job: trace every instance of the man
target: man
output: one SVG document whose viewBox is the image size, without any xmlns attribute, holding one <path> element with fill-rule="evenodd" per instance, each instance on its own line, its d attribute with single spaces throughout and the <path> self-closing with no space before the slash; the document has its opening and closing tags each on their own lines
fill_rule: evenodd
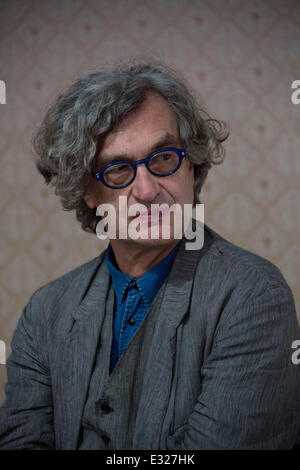
<svg viewBox="0 0 300 470">
<path fill-rule="evenodd" d="M 291 362 L 292 342 L 300 336 L 291 291 L 277 268 L 266 260 L 233 245 L 205 225 L 203 246 L 198 250 L 187 249 L 183 225 L 180 237 L 175 236 L 176 217 L 169 214 L 169 238 L 163 236 L 163 218 L 156 205 L 184 207 L 198 203 L 199 193 L 210 166 L 222 158 L 222 143 L 227 136 L 226 129 L 202 111 L 180 78 L 161 65 L 138 63 L 91 75 L 78 81 L 61 95 L 48 112 L 34 140 L 38 168 L 48 182 L 53 184 L 66 209 L 74 209 L 83 229 L 97 233 L 98 224 L 111 206 L 115 212 L 116 236 L 111 236 L 108 249 L 97 258 L 41 288 L 32 296 L 21 317 L 12 341 L 12 353 L 7 363 L 8 377 L 6 401 L 1 410 L 0 447 L 8 449 L 289 449 L 293 447 L 299 425 L 298 368 Z M 138 222 L 140 226 L 136 236 L 130 236 L 129 229 L 120 237 L 120 229 L 124 219 L 128 224 Z M 118 208 L 121 196 L 126 202 L 126 214 Z M 141 210 L 133 213 L 129 210 L 138 203 Z"/>
</svg>

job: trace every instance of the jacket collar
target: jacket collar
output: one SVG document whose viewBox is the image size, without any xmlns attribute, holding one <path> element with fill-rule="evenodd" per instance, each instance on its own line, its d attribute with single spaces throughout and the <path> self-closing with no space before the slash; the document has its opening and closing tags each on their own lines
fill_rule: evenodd
<svg viewBox="0 0 300 470">
<path fill-rule="evenodd" d="M 144 298 L 146 304 L 151 305 L 157 293 L 168 275 L 177 253 L 180 245 L 180 241 L 169 254 L 142 276 L 136 280 L 140 292 Z M 123 302 L 126 290 L 129 284 L 134 278 L 121 272 L 118 268 L 111 245 L 109 245 L 106 251 L 105 260 L 111 276 L 116 295 L 117 307 L 120 307 L 121 303 Z"/>
</svg>

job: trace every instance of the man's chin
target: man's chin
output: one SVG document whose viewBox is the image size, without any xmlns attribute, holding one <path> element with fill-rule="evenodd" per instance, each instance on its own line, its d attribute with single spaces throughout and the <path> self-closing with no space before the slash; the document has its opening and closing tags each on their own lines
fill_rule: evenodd
<svg viewBox="0 0 300 470">
<path fill-rule="evenodd" d="M 145 247 L 145 249 L 148 249 L 158 247 L 165 247 L 169 246 L 174 243 L 175 239 L 174 238 L 164 239 L 156 239 L 146 238 L 148 239 L 142 238 L 132 239 L 128 238 L 127 240 L 121 239 L 122 243 L 126 243 L 128 246 L 136 246 Z"/>
<path fill-rule="evenodd" d="M 151 246 L 163 246 L 168 245 L 176 240 L 180 240 L 182 237 L 182 233 L 174 233 L 173 229 L 169 227 L 163 227 L 159 224 L 147 227 L 133 234 L 128 231 L 128 236 L 127 241 L 132 244 L 133 243 L 150 247 Z"/>
</svg>

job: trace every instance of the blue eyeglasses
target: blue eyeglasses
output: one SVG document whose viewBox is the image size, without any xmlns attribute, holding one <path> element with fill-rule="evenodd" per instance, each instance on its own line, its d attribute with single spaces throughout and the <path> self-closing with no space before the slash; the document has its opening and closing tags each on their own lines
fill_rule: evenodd
<svg viewBox="0 0 300 470">
<path fill-rule="evenodd" d="M 166 177 L 176 172 L 180 168 L 183 158 L 186 157 L 186 150 L 173 147 L 166 147 L 150 154 L 147 158 L 136 161 L 118 161 L 107 164 L 100 170 L 93 174 L 93 176 L 96 181 L 101 181 L 106 186 L 113 189 L 120 189 L 128 186 L 135 180 L 138 165 L 145 164 L 146 167 L 151 174 L 158 177 Z"/>
</svg>

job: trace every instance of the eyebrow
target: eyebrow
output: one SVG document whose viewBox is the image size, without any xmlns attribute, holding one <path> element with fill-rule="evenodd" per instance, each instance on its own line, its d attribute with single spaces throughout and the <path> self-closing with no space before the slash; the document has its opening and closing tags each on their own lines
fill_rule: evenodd
<svg viewBox="0 0 300 470">
<path fill-rule="evenodd" d="M 173 135 L 169 133 L 166 133 L 165 135 L 154 144 L 152 145 L 147 154 L 147 156 L 163 147 L 172 146 L 178 145 L 178 138 Z M 117 161 L 128 161 L 132 160 L 132 156 L 131 158 L 130 155 L 126 154 L 117 154 L 119 155 L 114 155 L 110 156 L 108 155 L 100 156 L 100 162 L 102 167 L 109 163 L 111 163 Z"/>
</svg>

